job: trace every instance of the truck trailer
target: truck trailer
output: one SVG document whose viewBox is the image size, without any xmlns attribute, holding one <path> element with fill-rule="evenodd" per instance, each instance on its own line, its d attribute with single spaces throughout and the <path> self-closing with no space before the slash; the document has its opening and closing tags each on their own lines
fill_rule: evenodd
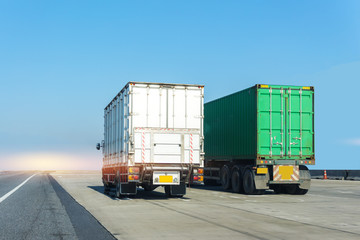
<svg viewBox="0 0 360 240">
<path fill-rule="evenodd" d="M 204 109 L 205 164 L 204 171 L 204 184 L 211 184 L 220 183 L 224 189 L 230 189 L 234 192 L 243 192 L 247 194 L 261 194 L 268 189 L 272 189 L 277 193 L 300 194 L 306 194 L 310 186 L 310 173 L 306 165 L 315 165 L 314 144 L 314 88 L 306 86 L 291 86 L 258 84 L 252 87 L 218 99 L 205 104 Z"/>
<path fill-rule="evenodd" d="M 114 191 L 117 198 L 126 195 L 136 195 L 138 187 L 142 187 L 147 191 L 151 191 L 160 186 L 164 187 L 166 194 L 170 197 L 180 197 L 186 194 L 186 184 L 190 182 L 202 183 L 203 179 L 204 146 L 203 127 L 203 113 L 204 85 L 175 84 L 136 82 L 129 82 L 113 99 L 104 109 L 104 140 L 96 145 L 98 149 L 102 148 L 103 154 L 102 178 L 105 192 Z"/>
</svg>

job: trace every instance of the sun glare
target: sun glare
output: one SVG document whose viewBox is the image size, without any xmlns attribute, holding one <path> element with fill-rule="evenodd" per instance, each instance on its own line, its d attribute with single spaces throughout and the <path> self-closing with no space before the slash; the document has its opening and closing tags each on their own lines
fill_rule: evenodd
<svg viewBox="0 0 360 240">
<path fill-rule="evenodd" d="M 101 159 L 96 156 L 91 156 L 70 154 L 47 152 L 39 152 L 35 153 L 27 153 L 9 156 L 6 157 L 6 160 L 8 168 L 14 170 L 93 170 L 101 168 Z"/>
</svg>

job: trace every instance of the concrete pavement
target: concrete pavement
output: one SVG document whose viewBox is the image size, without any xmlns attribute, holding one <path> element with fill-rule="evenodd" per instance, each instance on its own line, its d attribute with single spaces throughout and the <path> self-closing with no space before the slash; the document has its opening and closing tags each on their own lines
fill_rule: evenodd
<svg viewBox="0 0 360 240">
<path fill-rule="evenodd" d="M 360 182 L 313 180 L 311 189 L 308 194 L 303 196 L 280 194 L 275 194 L 270 191 L 263 195 L 250 196 L 222 191 L 220 187 L 199 187 L 188 189 L 185 198 L 166 198 L 161 187 L 152 192 L 139 191 L 136 198 L 117 199 L 112 196 L 104 195 L 100 172 L 83 172 L 79 173 L 63 172 L 56 172 L 51 175 L 83 206 L 94 216 L 118 239 L 243 239 L 352 239 L 360 239 L 360 210 L 357 206 L 359 200 Z"/>
</svg>

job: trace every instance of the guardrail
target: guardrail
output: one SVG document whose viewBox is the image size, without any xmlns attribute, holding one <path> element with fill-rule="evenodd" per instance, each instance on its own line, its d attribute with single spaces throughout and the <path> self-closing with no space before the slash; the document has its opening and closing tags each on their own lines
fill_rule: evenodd
<svg viewBox="0 0 360 240">
<path fill-rule="evenodd" d="M 325 179 L 323 178 L 338 180 L 360 180 L 360 170 L 315 170 L 310 170 L 311 178 L 314 179 Z M 325 171 L 326 171 L 326 177 L 324 177 L 325 173 Z"/>
</svg>

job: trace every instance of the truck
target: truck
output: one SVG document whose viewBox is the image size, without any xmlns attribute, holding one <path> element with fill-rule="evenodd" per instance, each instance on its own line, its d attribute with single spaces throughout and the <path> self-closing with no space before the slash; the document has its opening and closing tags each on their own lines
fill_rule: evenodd
<svg viewBox="0 0 360 240">
<path fill-rule="evenodd" d="M 249 194 L 261 194 L 268 189 L 273 189 L 276 193 L 299 194 L 306 194 L 310 186 L 311 177 L 307 165 L 315 165 L 314 142 L 314 87 L 308 86 L 294 86 L 258 84 L 254 86 L 204 104 L 204 112 L 205 116 L 204 123 L 205 151 L 204 174 L 204 183 L 209 185 L 221 183 L 223 189 L 230 189 L 234 192 Z"/>
<path fill-rule="evenodd" d="M 204 147 L 203 126 L 204 85 L 198 85 L 139 82 L 129 82 L 122 89 L 104 109 L 104 140 L 97 144 L 97 150 L 102 149 L 103 155 L 102 178 L 105 194 L 112 190 L 118 198 L 128 195 L 136 195 L 140 186 L 146 191 L 151 191 L 162 185 L 168 197 L 181 197 L 186 194 L 186 186 L 189 182 L 201 184 L 203 180 Z"/>
</svg>

